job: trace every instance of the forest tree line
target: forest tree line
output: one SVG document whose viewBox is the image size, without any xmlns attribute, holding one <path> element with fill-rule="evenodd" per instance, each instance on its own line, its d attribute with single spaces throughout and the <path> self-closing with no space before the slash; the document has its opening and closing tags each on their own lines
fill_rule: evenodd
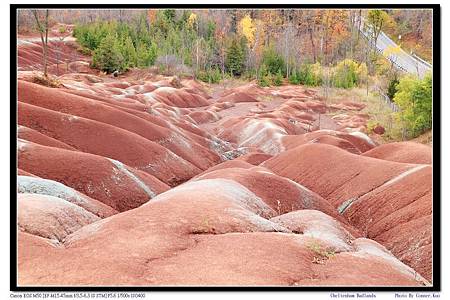
<svg viewBox="0 0 450 300">
<path fill-rule="evenodd" d="M 181 10 L 168 9 L 164 10 L 84 10 L 62 11 L 50 16 L 58 21 L 77 24 L 75 35 L 87 52 L 94 54 L 103 39 L 109 36 L 97 52 L 95 64 L 108 72 L 112 68 L 123 70 L 133 67 L 144 67 L 156 64 L 167 71 L 193 74 L 202 79 L 214 82 L 225 75 L 235 75 L 261 79 L 261 84 L 277 82 L 277 77 L 292 78 L 292 82 L 302 81 L 312 83 L 321 82 L 313 79 L 321 74 L 310 74 L 309 70 L 321 71 L 317 63 L 324 67 L 333 66 L 345 59 L 366 64 L 371 74 L 375 71 L 373 65 L 382 64 L 373 57 L 368 61 L 364 38 L 357 29 L 360 15 L 366 16 L 368 12 L 364 10 L 342 10 L 270 9 L 248 10 L 227 9 Z M 406 11 L 399 17 L 401 10 L 394 10 L 383 13 L 383 30 L 397 33 L 402 31 L 396 28 L 405 27 L 408 32 L 412 30 L 401 21 L 410 14 Z M 418 26 L 414 27 L 418 37 L 431 36 L 427 11 L 417 11 L 422 13 Z M 33 27 L 24 20 L 30 22 L 30 18 L 21 17 L 19 12 L 19 31 Z M 112 56 L 114 61 L 105 64 L 101 57 Z M 113 49 L 113 53 L 104 52 L 105 48 Z M 317 65 L 305 68 L 305 64 Z"/>
</svg>

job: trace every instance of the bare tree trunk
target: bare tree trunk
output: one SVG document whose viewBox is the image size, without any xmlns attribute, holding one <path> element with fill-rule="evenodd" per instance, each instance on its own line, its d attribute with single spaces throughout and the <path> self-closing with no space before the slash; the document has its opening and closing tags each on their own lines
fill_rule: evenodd
<svg viewBox="0 0 450 300">
<path fill-rule="evenodd" d="M 44 76 L 47 77 L 47 68 L 48 50 L 48 32 L 49 28 L 48 23 L 49 11 L 47 8 L 46 12 L 45 25 L 45 40 L 44 57 Z"/>
<path fill-rule="evenodd" d="M 222 43 L 221 55 L 222 53 L 221 57 L 222 55 L 221 59 L 222 57 L 222 77 L 224 80 L 225 76 L 225 53 L 224 46 Z M 222 42 L 223 44 L 223 41 Z"/>
<path fill-rule="evenodd" d="M 325 26 L 324 26 L 323 30 L 325 30 L 324 41 L 324 48 L 322 51 L 322 59 L 324 63 L 328 63 L 328 58 L 327 54 L 328 46 L 328 16 L 327 14 L 325 22 Z"/>
<path fill-rule="evenodd" d="M 351 32 L 350 37 L 350 57 L 353 61 L 353 53 L 354 43 L 353 45 L 354 37 L 354 29 L 355 25 L 354 21 L 354 13 L 351 11 L 349 11 L 349 23 Z"/>
<path fill-rule="evenodd" d="M 37 10 L 32 10 L 32 12 L 35 18 L 35 20 L 39 30 L 42 44 L 43 52 L 43 69 L 44 77 L 47 77 L 47 65 L 48 45 L 48 22 L 49 12 L 48 8 L 45 12 L 45 19 L 44 24 L 41 23 L 39 19 L 38 12 Z"/>
<path fill-rule="evenodd" d="M 367 67 L 366 84 L 366 101 L 368 101 L 369 93 L 369 81 L 370 65 L 371 67 L 370 62 L 369 55 L 370 49 L 371 49 L 369 45 L 369 40 L 367 44 L 366 42 L 366 63 Z"/>
<path fill-rule="evenodd" d="M 285 44 L 284 42 L 285 50 L 286 67 L 286 70 L 287 78 L 289 78 L 289 70 L 288 47 L 288 39 L 287 34 L 288 36 L 288 31 L 286 27 L 285 30 Z"/>
<path fill-rule="evenodd" d="M 360 37 L 361 23 L 362 11 L 360 8 L 358 15 L 358 29 L 357 40 L 356 44 L 360 43 L 359 42 Z"/>
<path fill-rule="evenodd" d="M 369 93 L 369 72 L 367 72 L 366 79 L 366 98 L 367 96 L 366 100 L 368 101 Z"/>
<path fill-rule="evenodd" d="M 199 47 L 198 42 L 199 30 L 199 26 L 197 21 L 197 30 L 196 47 L 196 69 L 194 73 L 196 74 L 198 72 L 199 68 Z M 196 76 L 195 77 L 196 79 Z"/>
<path fill-rule="evenodd" d="M 312 28 L 310 24 L 308 24 L 308 28 L 310 39 L 312 50 L 313 54 L 314 62 L 315 63 L 317 59 L 316 49 L 314 43 L 313 35 L 312 32 Z"/>
<path fill-rule="evenodd" d="M 423 21 L 423 14 L 420 13 L 420 16 L 418 25 L 416 31 L 416 37 L 418 40 L 421 36 L 422 31 L 421 30 L 422 25 Z"/>
</svg>

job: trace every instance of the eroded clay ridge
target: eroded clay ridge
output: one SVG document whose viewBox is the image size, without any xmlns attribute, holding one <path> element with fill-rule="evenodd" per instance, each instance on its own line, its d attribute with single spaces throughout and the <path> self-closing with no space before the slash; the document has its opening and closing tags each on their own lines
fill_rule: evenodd
<svg viewBox="0 0 450 300">
<path fill-rule="evenodd" d="M 67 66 L 58 78 L 61 87 L 51 88 L 32 83 L 33 71 L 39 68 L 38 44 L 31 41 L 19 44 L 18 119 L 18 285 L 96 285 L 185 285 L 380 286 L 416 286 L 432 284 L 432 160 L 430 147 L 410 142 L 378 145 L 364 133 L 368 115 L 361 112 L 364 104 L 346 101 L 336 104 L 325 103 L 314 90 L 297 85 L 263 89 L 252 83 L 230 88 L 211 87 L 196 81 L 150 75 L 139 69 L 115 78 L 82 68 L 89 59 L 78 55 L 78 63 Z M 58 50 L 68 57 L 75 53 L 74 47 L 65 44 L 49 53 L 51 65 Z"/>
</svg>

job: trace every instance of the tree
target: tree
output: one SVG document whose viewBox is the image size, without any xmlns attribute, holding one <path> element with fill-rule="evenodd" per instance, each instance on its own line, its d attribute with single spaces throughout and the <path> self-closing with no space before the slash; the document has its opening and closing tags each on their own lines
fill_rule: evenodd
<svg viewBox="0 0 450 300">
<path fill-rule="evenodd" d="M 239 33 L 245 37 L 247 41 L 248 47 L 252 47 L 255 40 L 255 34 L 256 28 L 254 23 L 250 16 L 248 14 L 243 17 L 239 23 Z"/>
<path fill-rule="evenodd" d="M 176 13 L 174 9 L 165 9 L 163 12 L 163 14 L 167 21 L 172 24 L 176 22 L 175 21 Z"/>
<path fill-rule="evenodd" d="M 132 41 L 130 37 L 131 36 L 127 36 L 121 48 L 121 53 L 124 60 L 124 65 L 125 63 L 124 69 L 135 67 L 137 63 L 137 55 Z"/>
<path fill-rule="evenodd" d="M 392 100 L 397 92 L 397 88 L 399 81 L 397 77 L 395 77 L 389 81 L 387 92 L 387 96 Z"/>
<path fill-rule="evenodd" d="M 44 77 L 47 77 L 47 73 L 48 45 L 48 40 L 49 20 L 49 11 L 48 9 L 44 11 L 45 16 L 39 12 L 43 12 L 40 10 L 33 9 L 32 12 L 35 19 L 38 30 L 39 31 L 42 43 L 43 53 L 43 69 Z"/>
<path fill-rule="evenodd" d="M 239 41 L 237 37 L 234 37 L 231 42 L 230 46 L 227 50 L 226 63 L 226 67 L 229 72 L 234 75 L 241 75 L 243 71 L 244 62 L 245 58 L 245 53 L 241 43 Z"/>
<path fill-rule="evenodd" d="M 157 14 L 157 10 L 155 9 L 149 9 L 147 12 L 147 18 L 150 25 L 152 25 L 156 20 Z"/>
<path fill-rule="evenodd" d="M 225 10 L 218 10 L 216 13 L 217 15 L 215 19 L 217 26 L 215 26 L 214 36 L 213 37 L 215 41 L 216 48 L 215 50 L 217 58 L 217 63 L 220 67 L 222 72 L 222 78 L 225 74 L 226 56 L 226 36 L 228 29 L 229 31 L 230 24 L 227 19 L 227 15 Z"/>
<path fill-rule="evenodd" d="M 197 22 L 197 15 L 195 13 L 191 13 L 188 18 L 188 21 L 187 22 L 189 27 L 192 29 L 195 27 L 195 23 Z"/>
<path fill-rule="evenodd" d="M 432 127 L 432 77 L 430 73 L 425 75 L 424 80 L 421 80 L 412 76 L 406 76 L 401 78 L 397 86 L 397 91 L 394 97 L 394 102 L 399 106 L 400 110 L 398 117 L 405 127 L 411 137 L 415 137 Z"/>
<path fill-rule="evenodd" d="M 379 36 L 382 30 L 383 26 L 386 21 L 388 17 L 387 12 L 380 10 L 369 10 L 367 16 L 366 32 L 368 33 L 369 44 L 367 42 L 366 56 L 365 60 L 368 67 L 368 74 L 371 73 L 373 60 L 377 57 L 376 46 Z M 369 78 L 367 75 L 366 86 L 366 94 L 368 98 L 369 92 Z"/>
<path fill-rule="evenodd" d="M 370 34 L 371 39 L 372 47 L 375 47 L 379 36 L 382 30 L 383 26 L 388 19 L 388 16 L 386 12 L 382 10 L 369 10 L 367 17 L 367 21 L 370 26 L 369 34 Z"/>
<path fill-rule="evenodd" d="M 94 54 L 92 62 L 93 66 L 108 73 L 111 73 L 115 71 L 124 71 L 125 69 L 124 59 L 122 55 L 119 42 L 115 34 L 110 33 L 102 40 L 98 48 L 94 52 Z"/>
<path fill-rule="evenodd" d="M 195 67 L 197 72 L 199 69 L 199 23 L 197 19 L 197 15 L 193 13 L 191 13 L 187 21 L 189 29 L 194 30 L 194 28 L 197 36 L 196 41 L 196 63 Z"/>
<path fill-rule="evenodd" d="M 152 42 L 150 47 L 147 47 L 145 43 L 140 43 L 137 49 L 137 66 L 140 67 L 146 67 L 154 64 L 156 60 L 157 56 L 157 48 L 156 43 Z"/>
</svg>

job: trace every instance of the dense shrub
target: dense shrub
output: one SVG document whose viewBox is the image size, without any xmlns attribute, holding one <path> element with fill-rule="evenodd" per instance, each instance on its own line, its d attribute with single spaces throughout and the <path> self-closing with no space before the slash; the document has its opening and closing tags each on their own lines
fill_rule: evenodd
<svg viewBox="0 0 450 300">
<path fill-rule="evenodd" d="M 358 63 L 354 61 L 349 59 L 345 59 L 337 64 L 333 69 L 332 76 L 332 82 L 333 86 L 340 88 L 351 88 L 357 86 L 359 80 L 357 75 L 358 69 Z"/>
<path fill-rule="evenodd" d="M 283 57 L 277 53 L 273 47 L 274 46 L 269 46 L 271 47 L 266 48 L 263 54 L 262 63 L 265 67 L 269 73 L 273 74 L 284 73 L 285 62 L 284 61 Z"/>
<path fill-rule="evenodd" d="M 391 71 L 392 67 L 390 61 L 383 57 L 377 57 L 372 60 L 374 69 L 376 75 L 381 76 L 388 76 Z"/>
<path fill-rule="evenodd" d="M 299 85 L 300 83 L 300 79 L 299 72 L 295 70 L 291 75 L 289 78 L 289 83 L 296 85 Z"/>
<path fill-rule="evenodd" d="M 256 69 L 247 69 L 241 76 L 242 79 L 246 80 L 251 81 L 258 77 L 258 74 Z"/>
<path fill-rule="evenodd" d="M 259 77 L 259 78 L 258 82 L 259 86 L 263 87 L 267 87 L 271 85 L 272 85 L 272 78 L 271 74 L 267 74 L 267 75 Z"/>
<path fill-rule="evenodd" d="M 390 99 L 394 99 L 394 97 L 397 92 L 397 87 L 399 83 L 399 82 L 398 78 L 395 77 L 389 81 L 389 83 L 387 91 L 387 95 Z"/>
<path fill-rule="evenodd" d="M 39 74 L 32 76 L 32 82 L 49 87 L 56 88 L 61 87 L 62 85 L 60 81 L 57 78 L 49 76 L 44 76 Z"/>
<path fill-rule="evenodd" d="M 369 120 L 366 125 L 367 131 L 370 134 L 372 134 L 374 129 L 378 124 L 379 123 L 374 120 Z"/>
<path fill-rule="evenodd" d="M 211 68 L 211 69 L 200 71 L 198 72 L 197 77 L 200 80 L 207 83 L 218 83 L 222 79 L 222 75 L 221 71 L 217 68 Z"/>
<path fill-rule="evenodd" d="M 421 80 L 411 76 L 407 76 L 400 79 L 397 87 L 397 91 L 394 97 L 394 101 L 400 108 L 398 115 L 399 120 L 403 123 L 409 137 L 415 137 L 419 135 L 432 127 L 432 75 L 429 73 Z"/>
<path fill-rule="evenodd" d="M 366 64 L 364 63 L 360 63 L 356 71 L 357 79 L 358 84 L 362 84 L 364 81 L 365 83 L 368 78 L 368 69 Z"/>
<path fill-rule="evenodd" d="M 283 82 L 283 76 L 281 72 L 281 70 L 279 70 L 275 76 L 273 78 L 273 85 L 277 86 L 281 86 Z"/>
<path fill-rule="evenodd" d="M 259 70 L 258 81 L 258 85 L 262 87 L 267 87 L 271 85 L 272 85 L 272 76 L 268 71 L 266 66 L 264 65 L 263 64 Z"/>
<path fill-rule="evenodd" d="M 300 70 L 296 71 L 296 77 L 300 84 L 310 86 L 318 86 L 322 84 L 322 72 L 321 67 L 319 63 L 315 63 L 317 64 L 303 64 L 300 68 Z"/>
</svg>

